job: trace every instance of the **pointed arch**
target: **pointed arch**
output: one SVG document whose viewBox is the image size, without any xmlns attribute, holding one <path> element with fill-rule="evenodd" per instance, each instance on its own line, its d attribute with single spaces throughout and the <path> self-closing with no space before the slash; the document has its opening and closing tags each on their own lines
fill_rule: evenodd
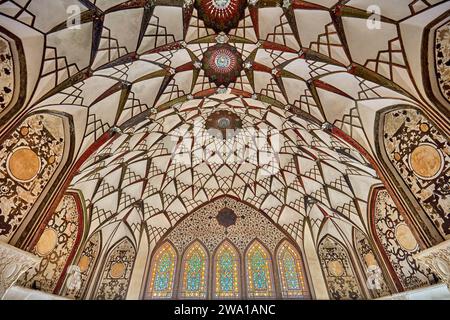
<svg viewBox="0 0 450 320">
<path fill-rule="evenodd" d="M 213 263 L 213 297 L 219 299 L 236 299 L 241 297 L 241 266 L 239 253 L 235 246 L 230 241 L 226 240 L 217 248 L 214 256 Z"/>
<path fill-rule="evenodd" d="M 356 250 L 356 254 L 361 265 L 365 273 L 367 280 L 367 287 L 371 295 L 375 298 L 377 298 L 389 295 L 393 293 L 388 284 L 388 278 L 387 273 L 380 262 L 378 253 L 367 236 L 358 228 L 353 228 L 353 245 Z"/>
<path fill-rule="evenodd" d="M 63 180 L 67 173 L 73 153 L 74 139 L 70 132 L 73 128 L 73 120 L 66 114 L 55 112 L 39 112 L 26 115 L 20 123 L 4 137 L 0 145 L 0 184 L 3 188 L 0 194 L 0 240 L 23 248 L 22 241 L 28 242 L 28 250 L 32 249 L 36 243 L 32 244 L 31 233 L 34 228 L 44 227 L 48 221 L 44 222 L 45 208 L 49 206 L 48 200 L 52 198 L 58 189 L 57 185 Z M 34 234 L 35 241 L 39 241 L 40 231 L 38 235 Z"/>
<path fill-rule="evenodd" d="M 79 256 L 76 261 L 78 266 L 81 273 L 81 284 L 79 288 L 68 289 L 65 285 L 61 295 L 63 295 L 73 299 L 82 299 L 86 297 L 88 290 L 90 282 L 93 276 L 93 271 L 95 270 L 97 263 L 99 259 L 99 255 L 102 247 L 102 235 L 100 231 L 97 231 L 86 240 L 83 248 Z"/>
<path fill-rule="evenodd" d="M 429 276 L 429 272 L 422 267 L 414 260 L 413 255 L 420 251 L 420 245 L 410 226 L 398 210 L 393 200 L 385 188 L 380 187 L 372 190 L 370 201 L 370 212 L 371 230 L 374 238 L 392 274 L 395 274 L 394 281 L 399 291 L 406 289 L 410 290 L 430 284 Z"/>
<path fill-rule="evenodd" d="M 256 239 L 250 245 L 246 251 L 245 256 L 245 264 L 247 284 L 247 292 L 248 298 L 275 298 L 275 291 L 272 258 L 270 253 L 260 241 Z"/>
<path fill-rule="evenodd" d="M 318 252 L 329 293 L 331 299 L 338 300 L 351 300 L 364 299 L 363 292 L 356 274 L 355 269 L 348 252 L 344 245 L 339 241 L 330 235 L 326 235 L 320 242 L 318 248 Z"/>
<path fill-rule="evenodd" d="M 181 272 L 180 294 L 180 298 L 189 299 L 203 299 L 207 298 L 208 286 L 208 271 L 209 261 L 208 252 L 205 247 L 200 241 L 196 240 L 187 248 L 184 254 L 182 263 Z"/>
<path fill-rule="evenodd" d="M 284 239 L 281 243 L 276 252 L 276 258 L 281 286 L 281 293 L 283 298 L 309 298 L 309 292 L 304 275 L 304 271 L 302 259 L 300 254 L 292 244 L 288 241 Z"/>
<path fill-rule="evenodd" d="M 176 251 L 172 244 L 168 241 L 165 241 L 157 250 L 152 260 L 151 268 L 149 290 L 147 296 L 153 299 L 162 299 L 173 298 L 176 268 L 178 261 L 178 256 Z"/>
<path fill-rule="evenodd" d="M 128 237 L 124 237 L 117 242 L 109 251 L 101 272 L 99 275 L 98 286 L 94 298 L 100 300 L 124 300 L 127 294 L 131 273 L 133 269 L 136 255 L 136 250 L 132 242 Z"/>
<path fill-rule="evenodd" d="M 404 104 L 390 106 L 379 110 L 376 115 L 376 127 L 377 131 L 376 148 L 381 160 L 386 167 L 391 177 L 395 182 L 402 199 L 411 212 L 404 217 L 418 237 L 419 245 L 423 241 L 426 247 L 442 242 L 450 232 L 450 219 L 448 213 L 448 202 L 445 195 L 445 187 L 448 183 L 448 172 L 450 168 L 450 157 L 446 150 L 447 136 L 439 123 L 432 120 L 424 111 L 412 106 Z"/>
</svg>

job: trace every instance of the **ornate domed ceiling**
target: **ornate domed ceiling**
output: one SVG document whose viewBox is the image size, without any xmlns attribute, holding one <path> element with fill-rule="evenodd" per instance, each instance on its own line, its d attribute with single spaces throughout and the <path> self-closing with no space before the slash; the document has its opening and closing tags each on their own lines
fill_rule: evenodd
<svg viewBox="0 0 450 320">
<path fill-rule="evenodd" d="M 82 172 L 74 178 L 72 188 L 82 190 L 87 205 L 92 207 L 92 226 L 93 230 L 108 220 L 117 221 L 132 209 L 133 213 L 126 217 L 137 232 L 143 222 L 152 230 L 168 229 L 184 216 L 200 205 L 220 196 L 227 195 L 243 200 L 264 211 L 276 222 L 290 231 L 294 238 L 301 236 L 304 217 L 310 217 L 318 229 L 325 217 L 335 217 L 351 223 L 361 223 L 358 212 L 359 200 L 366 207 L 370 186 L 380 183 L 374 170 L 355 149 L 325 132 L 319 127 L 281 108 L 249 98 L 240 98 L 230 94 L 220 94 L 183 103 L 152 116 L 147 120 L 125 131 L 120 137 L 100 151 L 84 166 Z M 211 134 L 205 125 L 209 116 L 222 110 L 230 111 L 241 119 L 242 126 L 230 140 Z M 365 190 L 358 190 L 361 185 L 365 185 Z M 151 239 L 159 236 L 158 231 Z"/>
<path fill-rule="evenodd" d="M 319 299 L 344 295 L 377 297 L 381 294 L 355 287 L 358 272 L 329 258 L 354 252 L 363 265 L 384 264 L 392 248 L 404 257 L 382 271 L 393 276 L 383 286 L 383 295 L 428 283 L 426 274 L 411 257 L 423 247 L 439 242 L 450 233 L 448 211 L 448 173 L 450 168 L 448 71 L 450 2 L 439 0 L 313 0 L 309 1 L 291 0 L 63 0 L 17 1 L 0 1 L 0 116 L 0 180 L 5 186 L 0 191 L 0 239 L 17 244 L 36 253 L 67 250 L 49 271 L 45 268 L 25 280 L 41 278 L 45 290 L 74 297 L 138 297 L 145 270 L 153 251 L 165 239 L 180 238 L 183 231 L 173 229 L 204 204 L 216 207 L 228 198 L 241 211 L 261 212 L 282 240 L 294 241 L 309 261 L 309 269 L 326 270 L 332 275 L 308 276 L 317 288 L 310 293 Z M 57 220 L 44 217 L 45 212 L 61 216 L 77 210 L 84 213 L 78 222 L 71 221 L 70 246 L 58 242 L 56 232 L 49 251 L 39 238 L 43 230 L 56 229 Z M 82 287 L 77 291 L 63 289 L 68 263 L 76 260 L 83 272 Z M 97 255 L 108 258 L 126 251 L 120 272 L 96 264 Z M 223 207 L 216 219 L 225 229 L 243 218 Z M 350 278 L 348 288 L 326 291 L 336 274 L 343 275 L 345 269 Z M 388 254 L 374 258 L 372 238 L 386 233 L 396 238 L 377 242 Z M 108 289 L 109 278 L 121 278 L 118 288 Z M 334 253 L 320 255 L 334 246 Z"/>
</svg>

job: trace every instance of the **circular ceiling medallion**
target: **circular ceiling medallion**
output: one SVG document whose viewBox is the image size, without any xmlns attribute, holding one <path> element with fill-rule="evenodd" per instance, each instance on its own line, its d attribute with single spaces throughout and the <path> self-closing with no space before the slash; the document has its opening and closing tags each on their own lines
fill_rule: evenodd
<svg viewBox="0 0 450 320">
<path fill-rule="evenodd" d="M 45 256 L 49 254 L 56 247 L 57 241 L 57 233 L 54 229 L 50 228 L 47 228 L 42 234 L 36 246 L 36 250 L 39 256 Z"/>
<path fill-rule="evenodd" d="M 207 77 L 218 86 L 226 86 L 235 81 L 242 71 L 242 64 L 243 62 L 241 56 L 235 47 L 225 44 L 218 44 L 209 48 L 204 54 L 202 62 L 202 66 Z"/>
<path fill-rule="evenodd" d="M 237 216 L 233 210 L 228 208 L 223 208 L 222 211 L 221 209 L 216 217 L 216 218 L 219 224 L 226 228 L 227 228 L 235 224 L 237 220 Z"/>
<path fill-rule="evenodd" d="M 244 13 L 247 2 L 246 0 L 196 0 L 195 5 L 196 9 L 198 10 L 199 16 L 204 22 L 206 26 L 213 29 L 217 32 L 227 32 L 231 29 L 237 27 L 239 22 L 244 15 Z"/>
<path fill-rule="evenodd" d="M 408 251 L 411 251 L 415 249 L 418 245 L 416 240 L 410 229 L 405 223 L 400 223 L 396 228 L 395 232 L 395 236 L 399 243 L 402 248 Z"/>
<path fill-rule="evenodd" d="M 124 263 L 120 262 L 116 263 L 113 263 L 110 270 L 110 276 L 115 279 L 122 278 L 125 273 L 126 268 Z"/>
<path fill-rule="evenodd" d="M 410 163 L 411 167 L 415 174 L 421 178 L 426 179 L 432 179 L 442 171 L 443 165 L 443 161 L 442 156 L 438 149 L 434 146 L 430 144 L 421 144 L 411 153 L 410 158 Z"/>
<path fill-rule="evenodd" d="M 90 263 L 90 258 L 88 256 L 84 255 L 80 258 L 78 265 L 80 269 L 81 272 L 85 272 L 88 268 Z"/>
<path fill-rule="evenodd" d="M 32 180 L 36 177 L 39 172 L 41 168 L 41 163 L 39 158 L 35 152 L 27 147 L 21 147 L 14 150 L 7 160 L 7 164 L 8 172 L 14 179 L 20 182 L 28 182 Z"/>
<path fill-rule="evenodd" d="M 327 266 L 330 273 L 334 276 L 339 277 L 343 275 L 344 273 L 344 268 L 341 262 L 337 260 L 333 261 L 330 261 Z"/>
<path fill-rule="evenodd" d="M 225 110 L 222 110 L 211 113 L 206 120 L 206 128 L 209 132 L 209 133 L 218 138 L 227 139 L 234 137 L 237 133 L 239 129 L 242 129 L 242 120 L 234 113 L 230 111 Z"/>
</svg>

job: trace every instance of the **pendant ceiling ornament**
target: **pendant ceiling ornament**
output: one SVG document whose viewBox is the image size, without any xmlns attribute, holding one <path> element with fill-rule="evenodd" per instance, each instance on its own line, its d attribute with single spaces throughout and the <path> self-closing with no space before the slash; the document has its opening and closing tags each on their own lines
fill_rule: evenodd
<svg viewBox="0 0 450 320">
<path fill-rule="evenodd" d="M 242 129 L 242 120 L 233 112 L 225 110 L 222 110 L 211 113 L 206 120 L 206 129 L 208 129 L 210 133 L 217 137 L 225 139 L 229 139 L 235 136 L 238 130 Z"/>
<path fill-rule="evenodd" d="M 243 16 L 246 5 L 246 0 L 196 0 L 195 5 L 199 13 L 199 15 L 204 22 L 206 26 L 211 28 L 218 32 L 222 31 L 227 32 L 231 29 L 236 27 Z"/>
<path fill-rule="evenodd" d="M 6 139 L 0 152 L 0 223 L 4 217 L 0 240 L 18 239 L 23 221 L 42 221 L 40 208 L 50 208 L 66 178 L 73 174 L 68 187 L 80 194 L 80 208 L 86 209 L 86 230 L 81 238 L 88 252 L 99 252 L 86 268 L 90 273 L 76 297 L 105 297 L 108 282 L 115 286 L 111 294 L 126 299 L 128 282 L 134 263 L 128 255 L 121 256 L 118 248 L 130 248 L 137 253 L 147 252 L 192 211 L 224 195 L 260 211 L 301 246 L 305 240 L 326 252 L 325 234 L 342 235 L 342 243 L 350 244 L 354 237 L 353 230 L 360 230 L 370 241 L 370 213 L 376 209 L 396 217 L 395 202 L 370 192 L 384 183 L 365 156 L 373 158 L 373 163 L 386 165 L 387 185 L 407 187 L 411 191 L 402 203 L 412 203 L 428 221 L 418 234 L 426 234 L 435 223 L 444 238 L 449 232 L 444 188 L 450 162 L 444 129 L 448 127 L 445 91 L 438 80 L 446 80 L 445 65 L 447 18 L 444 13 L 450 11 L 450 1 L 320 0 L 296 1 L 266 0 L 161 0 L 143 1 L 65 0 L 42 6 L 43 0 L 2 0 L 0 10 L 0 70 L 11 70 L 0 75 L 0 111 Z M 228 226 L 229 234 L 244 220 L 236 208 L 226 205 L 236 212 L 211 213 L 211 221 Z M 408 231 L 398 227 L 399 246 L 389 243 L 389 248 L 413 247 Z M 380 21 L 371 21 L 365 11 L 374 4 L 380 8 Z M 68 3 L 80 10 L 68 21 Z M 13 126 L 27 115 L 27 119 L 13 131 Z M 364 274 L 361 262 L 354 274 Z M 44 144 L 56 145 L 47 153 Z M 414 274 L 413 267 L 409 266 L 404 273 Z M 45 272 L 54 274 L 54 263 Z M 440 104 L 434 109 L 432 96 Z M 28 167 L 18 162 L 26 158 Z M 99 265 L 114 266 L 111 271 Z M 433 80 L 425 84 L 424 75 Z"/>
<path fill-rule="evenodd" d="M 242 70 L 242 65 L 243 61 L 240 54 L 235 47 L 227 44 L 216 44 L 207 50 L 204 54 L 202 64 L 205 74 L 211 82 L 213 82 L 218 86 L 227 86 L 231 83 L 236 81 Z"/>
</svg>

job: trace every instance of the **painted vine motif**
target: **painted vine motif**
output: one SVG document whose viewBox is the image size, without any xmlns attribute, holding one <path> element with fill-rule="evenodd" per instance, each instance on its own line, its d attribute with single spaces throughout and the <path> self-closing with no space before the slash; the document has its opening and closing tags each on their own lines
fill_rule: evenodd
<svg viewBox="0 0 450 320">
<path fill-rule="evenodd" d="M 78 260 L 77 266 L 78 266 L 81 273 L 81 284 L 79 289 L 75 288 L 71 289 L 64 288 L 63 295 L 73 299 L 81 299 L 86 298 L 86 292 L 88 287 L 89 279 L 96 264 L 100 249 L 101 245 L 101 237 L 99 231 L 89 238 L 85 245 L 82 253 Z"/>
<path fill-rule="evenodd" d="M 378 259 L 375 254 L 372 247 L 367 238 L 359 229 L 355 229 L 354 236 L 354 240 L 356 251 L 366 273 L 367 282 L 367 286 L 371 294 L 375 298 L 391 295 L 392 293 L 388 286 L 386 281 L 386 277 L 380 266 Z"/>
<path fill-rule="evenodd" d="M 430 275 L 428 271 L 419 266 L 412 256 L 420 251 L 419 246 L 414 236 L 396 207 L 394 202 L 386 190 L 380 190 L 377 194 L 375 202 L 375 212 L 374 221 L 377 236 L 387 255 L 404 288 L 411 290 L 420 287 L 426 286 L 430 284 L 429 277 Z"/>
<path fill-rule="evenodd" d="M 7 40 L 1 37 L 0 38 L 0 112 L 8 107 L 13 97 L 14 91 L 14 63 L 12 54 L 10 46 Z"/>
<path fill-rule="evenodd" d="M 64 146 L 64 125 L 62 119 L 52 115 L 32 115 L 22 123 L 0 147 L 0 240 L 8 242 L 35 203 L 37 199 L 56 171 L 62 158 Z"/>
<path fill-rule="evenodd" d="M 41 263 L 34 269 L 24 274 L 21 280 L 22 285 L 29 287 L 35 286 L 40 290 L 51 294 L 55 289 L 69 257 L 75 247 L 76 243 L 79 225 L 79 215 L 75 198 L 71 195 L 66 194 L 58 206 L 54 214 L 49 221 L 38 242 L 34 248 L 32 253 L 42 258 Z"/>
<path fill-rule="evenodd" d="M 399 109 L 386 114 L 384 124 L 384 144 L 389 159 L 406 184 L 439 231 L 444 237 L 450 234 L 450 202 L 448 198 L 450 194 L 450 140 L 444 136 L 441 132 L 416 109 Z"/>
<path fill-rule="evenodd" d="M 321 241 L 318 251 L 323 272 L 324 272 L 330 298 L 334 300 L 351 300 L 364 299 L 362 292 L 351 261 L 347 251 L 340 243 L 328 235 L 326 238 Z"/>
<path fill-rule="evenodd" d="M 94 299 L 103 300 L 125 300 L 128 290 L 131 273 L 133 269 L 136 252 L 133 246 L 129 240 L 125 238 L 114 247 L 108 256 L 99 280 L 99 285 Z"/>
<path fill-rule="evenodd" d="M 435 49 L 435 54 L 436 74 L 440 89 L 443 96 L 446 100 L 450 102 L 450 41 L 450 22 L 447 22 L 436 30 Z"/>
</svg>

